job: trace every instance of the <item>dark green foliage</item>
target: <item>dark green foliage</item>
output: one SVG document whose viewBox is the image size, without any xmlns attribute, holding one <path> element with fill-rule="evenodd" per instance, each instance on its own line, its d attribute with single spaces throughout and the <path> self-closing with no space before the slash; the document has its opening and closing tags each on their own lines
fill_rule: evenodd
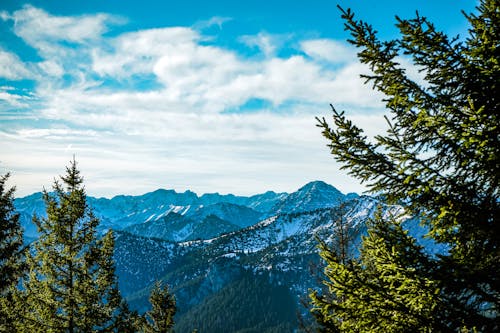
<svg viewBox="0 0 500 333">
<path fill-rule="evenodd" d="M 47 219 L 33 218 L 40 234 L 39 239 L 34 243 L 33 254 L 28 255 L 29 273 L 23 284 L 24 290 L 21 299 L 24 311 L 23 318 L 18 327 L 19 331 L 73 332 L 111 331 L 117 325 L 116 318 L 120 313 L 121 298 L 118 291 L 113 262 L 114 238 L 110 231 L 102 237 L 98 237 L 96 230 L 99 220 L 93 215 L 86 202 L 86 196 L 82 179 L 74 161 L 67 169 L 66 175 L 61 178 L 62 184 L 56 180 L 53 187 L 54 195 L 44 191 L 44 198 L 47 209 Z"/>
<path fill-rule="evenodd" d="M 19 221 L 19 216 L 14 210 L 14 188 L 6 189 L 6 184 L 9 174 L 0 177 L 0 332 L 7 332 L 13 330 L 13 322 L 15 318 L 13 297 L 13 293 L 20 277 L 21 277 L 25 268 L 22 251 L 23 237 L 22 230 Z"/>
<path fill-rule="evenodd" d="M 364 78 L 385 96 L 386 107 L 390 112 L 387 135 L 376 136 L 372 142 L 341 112 L 333 111 L 333 128 L 323 118 L 319 124 L 335 158 L 354 176 L 367 184 L 372 192 L 382 194 L 391 203 L 404 203 L 408 213 L 420 217 L 429 231 L 429 237 L 450 247 L 448 253 L 432 258 L 410 244 L 400 248 L 401 243 L 409 242 L 403 232 L 377 226 L 365 241 L 361 261 L 340 266 L 336 254 L 324 255 L 332 272 L 329 277 L 334 286 L 329 290 L 336 295 L 328 304 L 321 304 L 321 295 L 312 295 L 318 307 L 315 311 L 327 314 L 324 327 L 342 327 L 347 331 L 356 331 L 356 323 L 371 319 L 365 316 L 368 310 L 380 317 L 371 330 L 406 331 L 409 324 L 417 331 L 458 331 L 464 327 L 489 332 L 500 329 L 498 317 L 500 309 L 500 227 L 499 223 L 500 211 L 499 183 L 500 171 L 499 101 L 500 63 L 500 8 L 498 0 L 481 0 L 477 14 L 466 16 L 470 24 L 469 34 L 466 39 L 450 38 L 437 30 L 431 22 L 419 16 L 411 20 L 396 19 L 402 38 L 381 42 L 371 26 L 355 19 L 349 10 L 342 12 L 352 38 L 350 42 L 360 48 L 359 60 L 370 67 L 372 73 Z M 392 326 L 383 318 L 392 318 L 400 310 L 392 310 L 386 304 L 396 301 L 400 296 L 407 305 L 423 296 L 428 307 L 422 312 L 407 309 L 409 316 L 406 323 L 397 319 L 398 325 Z M 425 85 L 410 79 L 398 62 L 397 56 L 408 56 L 424 75 Z M 369 293 L 372 279 L 388 287 L 386 300 L 375 298 Z M 344 311 L 344 302 L 359 303 L 367 311 Z M 416 294 L 409 281 L 421 286 L 422 294 Z M 404 277 L 399 283 L 389 282 L 396 277 Z M 382 263 L 377 260 L 380 256 L 387 259 Z M 365 291 L 349 293 L 351 289 Z"/>
<path fill-rule="evenodd" d="M 275 333 L 292 332 L 297 325 L 296 310 L 295 306 L 296 302 L 290 294 L 288 288 L 271 284 L 267 275 L 260 276 L 247 272 L 241 278 L 222 289 L 192 309 L 187 313 L 180 317 L 176 325 L 176 332 L 192 332 L 194 328 L 207 333 L 214 332 L 262 333 L 260 332 Z"/>
<path fill-rule="evenodd" d="M 126 301 L 122 301 L 119 308 L 118 312 L 114 319 L 113 327 L 115 332 L 122 333 L 129 333 L 144 332 L 145 328 L 146 322 L 144 317 L 139 315 L 137 311 L 131 311 Z"/>
<path fill-rule="evenodd" d="M 19 214 L 15 213 L 13 202 L 15 188 L 6 189 L 5 184 L 9 176 L 8 174 L 0 177 L 0 294 L 3 295 L 7 288 L 17 281 L 22 272 L 22 260 L 21 251 L 23 240 L 22 230 L 19 221 Z"/>
<path fill-rule="evenodd" d="M 422 271 L 430 264 L 421 247 L 417 245 L 414 238 L 409 237 L 398 221 L 383 219 L 378 215 L 371 224 L 367 235 L 363 240 L 360 258 L 344 261 L 338 251 L 321 244 L 321 257 L 328 263 L 325 270 L 327 293 L 312 292 L 311 297 L 313 305 L 312 313 L 325 332 L 374 332 L 384 330 L 390 332 L 432 332 L 446 329 L 434 315 L 442 306 L 441 301 L 434 296 L 439 292 L 436 282 L 426 278 Z"/>
<path fill-rule="evenodd" d="M 152 309 L 146 313 L 147 322 L 145 326 L 146 327 L 145 331 L 153 333 L 166 333 L 172 331 L 174 323 L 174 316 L 176 312 L 176 302 L 174 296 L 170 294 L 168 286 L 162 287 L 161 282 L 157 281 L 150 294 L 149 300 L 152 307 Z"/>
</svg>

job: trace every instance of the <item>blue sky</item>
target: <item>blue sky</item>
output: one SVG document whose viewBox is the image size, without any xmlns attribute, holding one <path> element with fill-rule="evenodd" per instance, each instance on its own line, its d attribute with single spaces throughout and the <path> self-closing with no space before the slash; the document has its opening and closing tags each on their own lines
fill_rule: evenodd
<svg viewBox="0 0 500 333">
<path fill-rule="evenodd" d="M 1 0 L 0 6 L 0 173 L 12 172 L 11 183 L 17 187 L 17 197 L 50 187 L 53 178 L 62 172 L 74 154 L 86 180 L 89 195 L 109 197 L 118 194 L 139 194 L 159 188 L 190 189 L 198 193 L 212 192 L 250 194 L 271 190 L 292 192 L 310 180 L 321 179 L 345 192 L 360 192 L 364 189 L 357 180 L 348 177 L 330 155 L 315 121 L 316 116 L 330 116 L 330 103 L 343 110 L 371 136 L 384 131 L 382 96 L 363 85 L 358 75 L 368 70 L 357 62 L 354 49 L 344 41 L 347 37 L 335 2 L 331 1 L 136 1 L 99 0 L 75 1 L 23 1 Z M 460 11 L 473 12 L 475 3 L 471 1 L 360 1 L 340 1 L 341 6 L 352 8 L 358 17 L 372 24 L 384 39 L 396 37 L 395 15 L 411 19 L 417 10 L 448 34 L 466 36 L 467 23 Z M 419 79 L 418 72 L 407 59 L 400 59 L 410 74 Z"/>
</svg>

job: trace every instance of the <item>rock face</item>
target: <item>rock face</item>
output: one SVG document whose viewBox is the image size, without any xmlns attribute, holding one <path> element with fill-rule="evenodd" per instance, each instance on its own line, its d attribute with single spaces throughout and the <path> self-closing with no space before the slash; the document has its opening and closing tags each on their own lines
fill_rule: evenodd
<svg viewBox="0 0 500 333">
<path fill-rule="evenodd" d="M 300 303 L 311 288 L 320 288 L 318 278 L 322 273 L 317 248 L 319 238 L 334 247 L 336 243 L 336 229 L 341 219 L 349 227 L 350 255 L 356 256 L 361 237 L 366 231 L 365 221 L 373 215 L 380 203 L 376 198 L 352 194 L 344 195 L 332 186 L 322 182 L 317 181 L 307 184 L 292 194 L 268 192 L 250 197 L 239 197 L 232 195 L 206 194 L 199 197 L 193 192 L 177 193 L 173 191 L 160 190 L 140 196 L 119 196 L 112 199 L 89 198 L 89 203 L 101 220 L 101 230 L 114 229 L 116 234 L 115 251 L 116 269 L 122 294 L 127 298 L 132 308 L 142 311 L 147 310 L 149 291 L 156 280 L 162 280 L 170 285 L 177 299 L 178 313 L 176 320 L 179 324 L 176 332 L 191 332 L 196 328 L 209 332 L 290 332 L 297 328 L 296 312 L 306 312 Z M 37 238 L 29 222 L 33 213 L 43 216 L 43 202 L 39 193 L 16 200 L 15 204 L 22 217 L 22 223 L 30 237 Z M 423 236 L 423 230 L 413 218 L 405 223 L 412 234 Z M 401 207 L 381 205 L 386 214 L 401 212 Z M 428 244 L 424 244 L 435 252 L 442 251 Z"/>
</svg>

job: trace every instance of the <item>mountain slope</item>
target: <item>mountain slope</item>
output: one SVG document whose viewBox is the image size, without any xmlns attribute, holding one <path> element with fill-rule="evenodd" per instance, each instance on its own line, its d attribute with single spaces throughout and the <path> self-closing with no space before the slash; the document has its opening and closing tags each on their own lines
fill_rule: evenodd
<svg viewBox="0 0 500 333">
<path fill-rule="evenodd" d="M 297 323 L 291 313 L 302 309 L 298 302 L 312 288 L 320 288 L 321 264 L 318 254 L 318 238 L 334 248 L 338 243 L 336 232 L 340 220 L 348 227 L 349 256 L 357 256 L 362 235 L 366 233 L 366 221 L 373 216 L 380 205 L 384 214 L 400 215 L 403 211 L 401 207 L 384 205 L 375 198 L 352 194 L 344 195 L 332 186 L 321 182 L 311 182 L 292 194 L 268 192 L 250 197 L 239 197 L 232 195 L 209 194 L 199 197 L 192 192 L 177 193 L 173 191 L 160 190 L 140 196 L 118 196 L 112 199 L 89 198 L 89 202 L 102 221 L 101 230 L 114 229 L 116 237 L 114 255 L 120 291 L 127 299 L 131 308 L 143 312 L 149 308 L 148 295 L 155 280 L 161 280 L 170 285 L 178 304 L 176 333 L 191 332 L 194 327 L 206 332 L 290 332 L 297 328 Z M 24 218 L 23 226 L 28 230 L 32 213 L 44 215 L 44 208 L 40 193 L 29 197 L 17 199 L 15 203 Z M 425 232 L 416 219 L 401 216 L 411 234 L 422 238 Z M 427 240 L 420 241 L 435 254 L 444 251 Z"/>
<path fill-rule="evenodd" d="M 168 240 L 179 241 L 200 238 L 206 239 L 215 237 L 223 233 L 235 230 L 234 225 L 243 228 L 250 226 L 258 222 L 263 218 L 278 214 L 313 210 L 318 208 L 333 207 L 342 200 L 343 195 L 332 186 L 321 182 L 311 182 L 292 194 L 268 192 L 247 197 L 231 195 L 221 195 L 217 193 L 205 194 L 200 197 L 195 193 L 190 191 L 179 193 L 173 190 L 158 190 L 138 196 L 117 195 L 111 199 L 87 197 L 88 203 L 93 209 L 95 214 L 100 220 L 99 230 L 103 232 L 109 229 L 120 230 L 127 230 L 138 235 L 163 238 Z M 46 217 L 45 206 L 41 193 L 36 193 L 27 197 L 15 199 L 14 204 L 21 217 L 21 224 L 25 230 L 25 235 L 29 240 L 38 237 L 36 228 L 31 221 L 33 214 L 42 217 Z M 219 223 L 211 226 L 198 226 L 208 215 L 214 215 L 220 219 Z M 172 213 L 188 216 L 191 220 L 182 221 L 178 218 L 166 217 Z M 205 233 L 201 230 L 211 230 Z M 196 234 L 190 234 L 196 230 Z"/>
<path fill-rule="evenodd" d="M 211 214 L 204 217 L 202 221 L 196 224 L 192 232 L 185 240 L 192 240 L 209 239 L 214 238 L 227 233 L 236 231 L 242 228 L 237 225 L 222 219 L 216 215 Z"/>
<path fill-rule="evenodd" d="M 194 211 L 187 214 L 190 217 L 195 220 L 202 221 L 206 217 L 210 215 L 216 216 L 223 220 L 227 221 L 242 228 L 247 227 L 256 223 L 260 220 L 262 213 L 256 211 L 248 207 L 240 205 L 224 202 L 220 202 L 207 206 L 200 207 Z"/>
<path fill-rule="evenodd" d="M 317 209 L 324 208 L 335 207 L 343 201 L 345 197 L 343 194 L 334 187 L 321 181 L 315 181 L 307 184 L 294 193 L 290 194 L 282 201 L 277 204 L 270 210 L 275 213 L 288 213 L 312 211 Z"/>
<path fill-rule="evenodd" d="M 318 287 L 317 275 L 311 273 L 311 268 L 319 266 L 319 257 L 317 253 L 317 236 L 333 245 L 335 240 L 332 234 L 340 217 L 349 223 L 353 249 L 358 244 L 361 236 L 366 230 L 363 221 L 374 213 L 379 202 L 369 197 L 361 197 L 346 203 L 342 209 L 336 208 L 317 209 L 311 212 L 281 214 L 267 219 L 252 226 L 211 239 L 176 243 L 176 251 L 166 250 L 160 246 L 148 246 L 148 257 L 171 257 L 162 270 L 155 269 L 148 272 L 150 280 L 161 279 L 171 285 L 179 306 L 178 322 L 183 322 L 185 328 L 177 332 L 190 332 L 191 327 L 188 323 L 211 322 L 213 313 L 203 306 L 212 306 L 214 301 L 223 302 L 228 288 L 239 280 L 244 271 L 252 279 L 266 278 L 266 285 L 275 289 L 281 286 L 286 287 L 296 309 L 300 308 L 299 299 L 305 296 L 310 288 Z M 132 308 L 142 311 L 147 310 L 147 298 L 150 286 L 144 286 L 143 290 L 124 290 Z M 116 261 L 118 267 L 129 267 L 135 264 L 128 259 L 122 258 L 117 247 L 128 246 L 120 242 L 117 246 Z M 222 322 L 232 323 L 235 317 L 239 319 L 238 310 L 232 313 L 227 311 L 220 315 Z M 246 290 L 242 290 L 233 300 L 236 304 L 246 304 Z M 293 330 L 288 327 L 276 328 L 275 332 L 289 332 Z M 119 276 L 119 281 L 130 280 L 130 271 L 127 276 Z M 296 320 L 291 325 L 296 328 Z M 142 255 L 136 255 L 137 261 Z M 280 321 L 277 327 L 285 323 Z M 219 331 L 234 332 L 225 329 Z M 394 208 L 386 207 L 388 211 Z"/>
<path fill-rule="evenodd" d="M 173 212 L 169 212 L 166 216 L 162 216 L 157 219 L 151 219 L 145 222 L 131 225 L 123 230 L 139 236 L 158 238 L 171 241 L 183 241 L 192 233 L 195 226 L 195 221 L 178 213 Z"/>
<path fill-rule="evenodd" d="M 297 325 L 296 308 L 296 301 L 290 293 L 287 287 L 272 284 L 268 276 L 258 275 L 243 271 L 239 277 L 225 286 L 215 294 L 207 298 L 192 308 L 186 313 L 179 317 L 175 327 L 176 332 L 192 332 L 195 328 L 200 332 L 212 333 L 227 332 L 255 333 L 268 332 L 292 332 Z"/>
</svg>

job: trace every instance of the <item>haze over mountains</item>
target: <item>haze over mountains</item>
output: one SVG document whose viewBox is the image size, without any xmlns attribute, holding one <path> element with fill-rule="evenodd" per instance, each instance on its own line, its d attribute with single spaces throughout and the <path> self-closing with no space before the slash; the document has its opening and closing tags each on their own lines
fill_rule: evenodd
<svg viewBox="0 0 500 333">
<path fill-rule="evenodd" d="M 290 332 L 298 326 L 296 313 L 306 313 L 299 300 L 306 297 L 310 288 L 321 288 L 317 277 L 321 275 L 320 262 L 317 252 L 318 238 L 335 247 L 337 222 L 341 220 L 349 226 L 350 255 L 356 255 L 361 236 L 366 230 L 365 222 L 381 206 L 385 214 L 401 214 L 401 207 L 382 205 L 376 198 L 351 194 L 345 195 L 332 186 L 318 180 L 307 184 L 292 194 L 269 192 L 247 197 L 231 195 L 210 194 L 198 195 L 190 191 L 179 193 L 172 190 L 159 190 L 139 196 L 120 195 L 110 199 L 88 197 L 88 203 L 101 220 L 100 231 L 114 229 L 116 237 L 115 257 L 120 289 L 133 308 L 145 312 L 150 288 L 155 281 L 160 279 L 169 284 L 177 299 L 178 309 L 176 332 L 192 332 L 196 327 L 201 332 Z M 28 241 L 37 238 L 37 233 L 30 220 L 33 214 L 44 216 L 45 210 L 41 193 L 14 200 Z M 407 219 L 407 226 L 413 234 L 423 234 L 415 219 Z"/>
</svg>

